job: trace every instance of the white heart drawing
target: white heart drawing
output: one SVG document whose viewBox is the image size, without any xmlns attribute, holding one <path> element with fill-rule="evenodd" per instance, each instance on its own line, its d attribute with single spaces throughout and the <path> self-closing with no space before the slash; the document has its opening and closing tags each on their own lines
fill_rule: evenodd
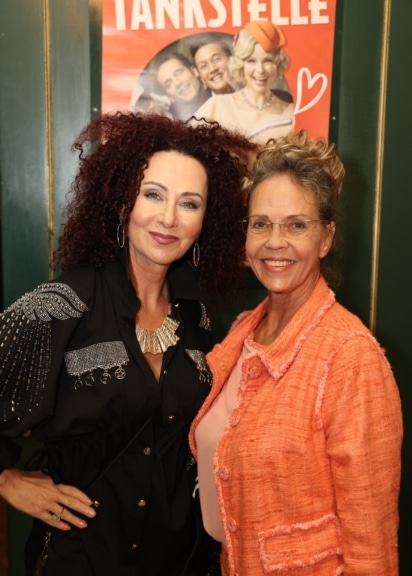
<svg viewBox="0 0 412 576">
<path fill-rule="evenodd" d="M 301 68 L 298 73 L 297 80 L 297 95 L 295 107 L 295 114 L 297 114 L 307 110 L 313 107 L 320 99 L 324 93 L 326 89 L 328 84 L 328 80 L 326 75 L 322 73 L 317 73 L 312 77 L 311 71 L 307 68 Z M 305 76 L 307 81 L 307 88 L 310 89 L 320 80 L 321 81 L 320 88 L 317 94 L 306 104 L 301 108 L 302 103 L 303 83 L 303 76 Z"/>
</svg>

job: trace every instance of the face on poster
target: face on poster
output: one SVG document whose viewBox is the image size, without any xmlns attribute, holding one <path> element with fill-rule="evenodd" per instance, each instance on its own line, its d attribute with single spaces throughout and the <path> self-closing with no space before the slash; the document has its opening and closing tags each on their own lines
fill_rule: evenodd
<svg viewBox="0 0 412 576">
<path fill-rule="evenodd" d="M 311 136 L 328 136 L 329 127 L 336 0 L 149 0 L 103 0 L 102 93 L 102 113 L 120 110 L 154 111 L 177 118 L 191 115 L 209 99 L 218 96 L 225 108 L 230 102 L 255 118 L 271 111 L 276 101 L 282 110 L 293 111 L 293 130 L 305 128 Z M 232 72 L 234 57 L 239 51 L 239 40 L 250 26 L 250 22 L 255 22 L 252 37 L 263 33 L 265 50 L 254 42 L 254 51 L 242 60 L 243 66 L 234 79 Z M 280 49 L 272 50 L 266 41 L 273 23 L 281 36 Z M 285 70 L 273 56 L 283 51 L 287 64 Z M 209 110 L 212 101 L 205 105 Z M 231 58 L 232 68 L 228 63 Z"/>
</svg>

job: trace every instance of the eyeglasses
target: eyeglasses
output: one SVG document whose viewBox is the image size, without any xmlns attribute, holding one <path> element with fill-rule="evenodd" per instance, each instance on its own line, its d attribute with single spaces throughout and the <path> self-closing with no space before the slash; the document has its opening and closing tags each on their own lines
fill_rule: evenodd
<svg viewBox="0 0 412 576">
<path fill-rule="evenodd" d="M 311 219 L 304 215 L 294 215 L 286 217 L 282 222 L 271 222 L 267 216 L 253 215 L 241 220 L 242 228 L 245 234 L 250 233 L 263 236 L 269 236 L 273 230 L 273 226 L 277 224 L 279 226 L 279 230 L 283 237 L 295 237 L 307 234 L 312 231 L 317 223 L 324 222 L 324 220 L 315 219 Z"/>
</svg>

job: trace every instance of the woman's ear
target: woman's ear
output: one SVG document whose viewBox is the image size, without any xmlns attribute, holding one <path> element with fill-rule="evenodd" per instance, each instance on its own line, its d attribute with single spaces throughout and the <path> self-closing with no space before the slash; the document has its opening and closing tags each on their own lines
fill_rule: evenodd
<svg viewBox="0 0 412 576">
<path fill-rule="evenodd" d="M 335 233 L 336 225 L 335 227 L 335 222 L 329 222 L 323 229 L 323 238 L 320 245 L 320 249 L 319 256 L 321 259 L 326 257 L 330 250 L 333 244 Z"/>
</svg>

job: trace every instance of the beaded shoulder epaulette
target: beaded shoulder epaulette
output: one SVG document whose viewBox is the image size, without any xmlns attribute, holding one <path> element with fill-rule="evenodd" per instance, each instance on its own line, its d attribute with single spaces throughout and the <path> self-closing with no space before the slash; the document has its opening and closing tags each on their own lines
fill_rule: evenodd
<svg viewBox="0 0 412 576">
<path fill-rule="evenodd" d="M 0 316 L 0 398 L 2 409 L 0 416 L 5 422 L 13 418 L 20 419 L 26 411 L 30 411 L 39 404 L 43 395 L 46 379 L 50 370 L 51 358 L 51 319 L 65 320 L 81 316 L 87 310 L 86 306 L 68 285 L 56 282 L 42 284 L 31 292 L 24 295 L 8 308 Z"/>
</svg>

